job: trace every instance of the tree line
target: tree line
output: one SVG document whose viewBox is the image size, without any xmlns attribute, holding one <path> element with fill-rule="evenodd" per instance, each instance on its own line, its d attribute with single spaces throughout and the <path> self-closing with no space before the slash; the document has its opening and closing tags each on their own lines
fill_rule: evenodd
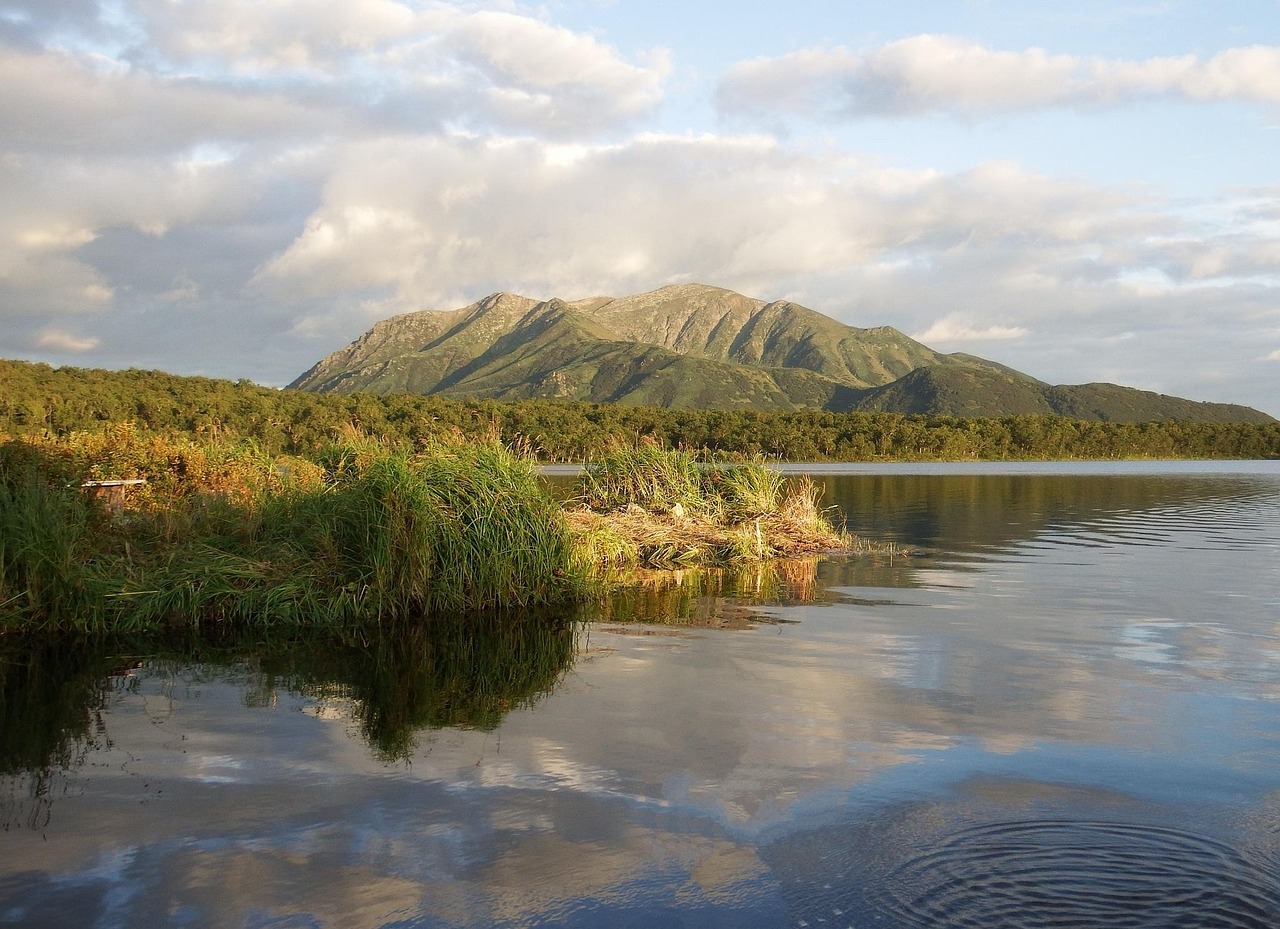
<svg viewBox="0 0 1280 929">
<path fill-rule="evenodd" d="M 887 413 L 771 412 L 650 408 L 543 399 L 506 401 L 410 395 L 322 395 L 263 387 L 249 382 L 178 376 L 155 371 L 79 369 L 0 359 L 0 434 L 65 433 L 105 428 L 105 424 L 130 422 L 145 430 L 179 432 L 216 442 L 253 441 L 266 453 L 303 455 L 355 433 L 414 448 L 445 435 L 491 439 L 526 447 L 545 461 L 581 461 L 609 445 L 648 439 L 710 457 L 763 456 L 793 461 L 1118 459 L 1133 458 L 1280 458 L 1280 424 L 1215 423 L 1191 421 L 1098 422 L 1043 415 L 1019 415 L 985 418 Z"/>
</svg>

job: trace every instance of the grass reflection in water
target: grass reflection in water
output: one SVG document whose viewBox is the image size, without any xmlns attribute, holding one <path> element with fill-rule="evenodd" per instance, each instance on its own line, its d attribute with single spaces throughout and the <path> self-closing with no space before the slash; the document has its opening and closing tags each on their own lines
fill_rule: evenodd
<svg viewBox="0 0 1280 929">
<path fill-rule="evenodd" d="M 409 757 L 422 730 L 445 727 L 494 729 L 511 709 L 530 705 L 554 688 L 573 664 L 579 624 L 569 619 L 543 616 L 488 615 L 365 629 L 343 634 L 187 636 L 180 639 L 68 640 L 7 637 L 0 645 L 0 775 L 27 775 L 35 797 L 45 790 L 56 771 L 82 764 L 90 751 L 110 743 L 109 716 L 103 714 L 114 694 L 134 689 L 139 678 L 148 675 L 236 681 L 248 705 L 268 705 L 278 691 L 344 708 L 376 757 L 387 762 Z"/>
</svg>

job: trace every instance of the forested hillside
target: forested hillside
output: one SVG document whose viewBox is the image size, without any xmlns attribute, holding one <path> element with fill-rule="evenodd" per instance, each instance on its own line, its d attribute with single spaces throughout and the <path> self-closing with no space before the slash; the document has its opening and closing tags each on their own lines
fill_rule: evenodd
<svg viewBox="0 0 1280 929">
<path fill-rule="evenodd" d="M 153 371 L 110 371 L 50 366 L 0 359 L 0 435 L 101 429 L 112 423 L 132 423 L 144 430 L 185 432 L 214 441 L 255 441 L 270 453 L 305 453 L 355 431 L 398 443 L 416 444 L 443 433 L 482 436 L 497 434 L 508 443 L 525 443 L 549 462 L 583 460 L 612 441 L 630 442 L 645 436 L 674 446 L 726 456 L 762 454 L 789 460 L 919 460 L 1124 458 L 1147 457 L 1233 458 L 1280 458 L 1280 423 L 1098 422 L 1035 414 L 980 418 L 892 413 L 839 413 L 816 411 L 765 413 L 747 410 L 701 410 L 636 407 L 555 400 L 497 401 L 409 395 L 321 395 L 197 377 L 181 377 Z"/>
</svg>

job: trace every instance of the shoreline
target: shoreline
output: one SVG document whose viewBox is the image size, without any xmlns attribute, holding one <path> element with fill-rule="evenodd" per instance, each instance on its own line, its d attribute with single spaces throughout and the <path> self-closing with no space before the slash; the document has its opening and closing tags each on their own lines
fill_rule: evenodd
<svg viewBox="0 0 1280 929">
<path fill-rule="evenodd" d="M 703 470 L 686 454 L 652 446 L 614 447 L 595 460 L 569 500 L 556 500 L 531 461 L 496 442 L 440 442 L 410 455 L 366 439 L 337 445 L 311 459 L 272 459 L 251 447 L 201 446 L 184 437 L 154 437 L 121 427 L 108 434 L 0 443 L 0 630 L 39 629 L 95 633 L 217 627 L 344 628 L 368 622 L 417 624 L 436 616 L 571 605 L 606 591 L 614 569 L 732 565 L 790 555 L 859 549 L 818 507 L 820 488 L 807 478 L 789 481 L 759 460 Z M 124 488 L 108 507 L 93 492 L 103 482 Z"/>
</svg>

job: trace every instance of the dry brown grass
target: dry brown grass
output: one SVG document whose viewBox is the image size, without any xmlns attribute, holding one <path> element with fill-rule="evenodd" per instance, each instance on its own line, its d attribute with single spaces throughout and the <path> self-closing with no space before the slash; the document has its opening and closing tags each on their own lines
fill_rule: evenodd
<svg viewBox="0 0 1280 929">
<path fill-rule="evenodd" d="M 729 524 L 701 514 L 654 513 L 635 505 L 622 509 L 602 513 L 583 506 L 568 511 L 566 515 L 586 561 L 597 566 L 639 565 L 653 567 L 669 567 L 697 564 L 721 564 L 855 550 L 858 542 L 833 527 L 816 512 L 810 515 L 803 506 L 789 509 L 785 505 L 778 513 Z"/>
</svg>

